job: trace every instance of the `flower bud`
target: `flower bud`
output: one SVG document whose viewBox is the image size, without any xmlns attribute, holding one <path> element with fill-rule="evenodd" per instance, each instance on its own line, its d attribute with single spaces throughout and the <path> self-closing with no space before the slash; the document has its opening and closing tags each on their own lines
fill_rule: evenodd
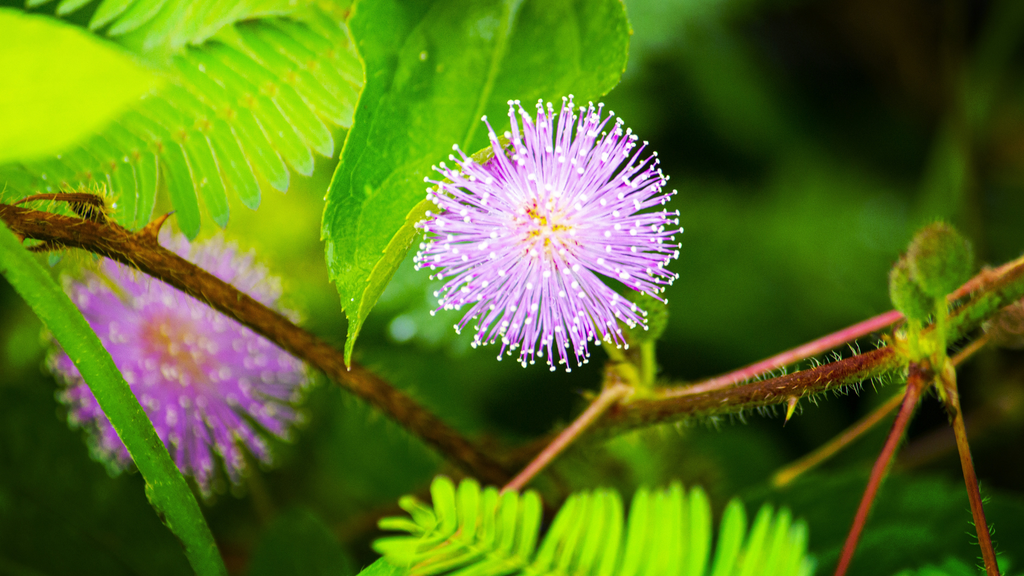
<svg viewBox="0 0 1024 576">
<path fill-rule="evenodd" d="M 924 322 L 934 308 L 934 299 L 925 294 L 912 277 L 907 257 L 902 257 L 892 268 L 889 275 L 889 288 L 890 298 L 895 308 L 908 318 Z"/>
<path fill-rule="evenodd" d="M 943 297 L 952 292 L 969 279 L 973 268 L 973 250 L 970 243 L 950 225 L 944 222 L 936 222 L 927 226 L 917 233 L 911 243 L 906 256 L 909 266 L 911 276 L 925 294 L 933 298 Z"/>
</svg>

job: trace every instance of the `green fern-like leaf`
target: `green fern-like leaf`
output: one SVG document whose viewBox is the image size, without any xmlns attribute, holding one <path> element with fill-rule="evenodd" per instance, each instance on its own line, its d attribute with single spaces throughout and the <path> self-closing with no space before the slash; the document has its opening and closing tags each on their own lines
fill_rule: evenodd
<svg viewBox="0 0 1024 576">
<path fill-rule="evenodd" d="M 411 516 L 381 519 L 380 528 L 405 532 L 409 535 L 379 538 L 373 546 L 394 566 L 406 567 L 410 576 L 448 575 L 473 576 L 549 575 L 600 576 L 800 576 L 811 574 L 814 564 L 806 555 L 807 531 L 803 522 L 793 522 L 787 509 L 775 513 L 769 506 L 761 507 L 748 533 L 744 509 L 737 499 L 728 503 L 722 520 L 712 562 L 711 555 L 712 526 L 709 499 L 699 487 L 686 492 L 679 483 L 662 490 L 640 490 L 635 494 L 625 526 L 622 500 L 614 490 L 602 489 L 574 494 L 564 504 L 538 547 L 542 508 L 537 493 L 498 492 L 495 488 L 482 489 L 474 480 L 462 480 L 457 489 L 450 479 L 439 477 L 431 485 L 432 508 L 407 495 L 398 502 Z"/>
<path fill-rule="evenodd" d="M 0 198 L 7 200 L 37 193 L 58 191 L 62 186 L 79 187 L 100 184 L 112 192 L 115 219 L 131 230 L 150 221 L 158 188 L 166 187 L 182 231 L 194 238 L 200 227 L 199 198 L 213 221 L 223 228 L 228 220 L 227 192 L 233 190 L 245 206 L 255 209 L 260 203 L 260 182 L 282 191 L 288 189 L 291 171 L 308 176 L 313 172 L 314 154 L 333 156 L 335 145 L 330 126 L 350 128 L 355 104 L 363 84 L 362 70 L 346 28 L 317 8 L 305 8 L 283 17 L 266 17 L 223 26 L 223 22 L 239 16 L 274 12 L 275 2 L 249 3 L 239 8 L 228 2 L 186 2 L 150 0 L 118 0 L 124 7 L 117 22 L 161 8 L 145 22 L 153 28 L 166 18 L 196 18 L 184 27 L 161 28 L 165 41 L 184 47 L 168 61 L 165 87 L 146 97 L 97 136 L 57 157 L 34 162 L 0 167 Z M 215 29 L 217 33 L 197 46 L 185 45 Z M 80 3 L 64 0 L 57 8 L 69 12 Z M 103 0 L 96 14 L 117 1 Z"/>
<path fill-rule="evenodd" d="M 124 45 L 143 52 L 167 55 L 178 52 L 186 45 L 200 44 L 225 27 L 240 21 L 289 14 L 295 11 L 296 3 L 292 0 L 99 0 L 88 24 L 89 29 L 115 38 Z M 59 16 L 68 16 L 94 3 L 94 0 L 60 0 L 54 12 Z M 28 0 L 27 7 L 36 7 L 51 3 L 55 0 Z"/>
</svg>

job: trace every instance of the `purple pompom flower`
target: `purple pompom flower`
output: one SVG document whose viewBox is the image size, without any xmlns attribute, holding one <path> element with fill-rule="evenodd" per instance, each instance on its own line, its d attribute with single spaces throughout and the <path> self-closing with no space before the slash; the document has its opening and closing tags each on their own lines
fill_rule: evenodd
<svg viewBox="0 0 1024 576">
<path fill-rule="evenodd" d="M 519 349 L 518 359 L 524 366 L 540 355 L 554 371 L 556 362 L 567 365 L 570 347 L 578 365 L 588 361 L 588 342 L 598 339 L 617 346 L 626 345 L 619 322 L 646 327 L 646 313 L 607 285 L 602 276 L 656 298 L 677 276 L 665 268 L 677 254 L 678 212 L 647 210 L 665 204 L 673 193 L 662 192 L 667 179 L 659 169 L 656 154 L 640 159 L 644 147 L 619 119 L 609 125 L 613 114 L 603 115 L 602 105 L 574 108 L 571 95 L 556 116 L 552 105 L 538 102 L 535 119 L 516 102 L 509 102 L 510 131 L 504 134 L 511 147 L 507 152 L 485 117 L 494 157 L 482 165 L 453 146 L 459 157 L 449 156 L 457 167 L 433 167 L 445 180 L 425 179 L 435 185 L 426 196 L 442 209 L 417 225 L 427 234 L 415 258 L 417 267 L 438 271 L 433 277 L 447 279 L 438 295 L 440 309 L 470 308 L 455 330 L 476 319 L 473 346 L 502 340 L 500 355 Z"/>
<path fill-rule="evenodd" d="M 65 290 L 93 328 L 155 427 L 182 473 L 194 477 L 202 492 L 209 493 L 215 464 L 214 452 L 223 460 L 229 480 L 237 484 L 245 470 L 244 446 L 266 464 L 271 458 L 264 436 L 265 431 L 283 438 L 298 415 L 291 405 L 308 379 L 303 364 L 255 332 L 201 302 L 157 280 L 112 261 L 105 259 L 96 271 L 74 280 L 65 278 Z M 127 451 L 68 355 L 56 349 L 49 359 L 49 367 L 67 385 L 57 397 L 69 407 L 69 421 L 88 430 L 93 455 L 118 470 L 132 462 Z M 235 248 L 217 239 L 191 246 L 181 237 L 169 240 L 165 234 L 163 243 L 175 252 L 272 308 L 281 294 L 279 283 L 262 266 L 254 265 L 252 254 L 238 255 Z"/>
</svg>

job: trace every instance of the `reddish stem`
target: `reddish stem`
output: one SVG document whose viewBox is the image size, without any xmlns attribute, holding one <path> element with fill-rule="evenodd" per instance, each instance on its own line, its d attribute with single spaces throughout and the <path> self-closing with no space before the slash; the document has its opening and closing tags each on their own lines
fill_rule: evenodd
<svg viewBox="0 0 1024 576">
<path fill-rule="evenodd" d="M 903 392 L 893 396 L 883 404 L 825 444 L 809 454 L 777 471 L 772 478 L 772 483 L 777 487 L 782 487 L 793 481 L 800 475 L 830 458 L 875 426 L 902 403 Z M 956 367 L 969 358 L 986 344 L 989 339 L 987 335 L 983 335 L 973 341 L 951 359 L 952 366 Z"/>
<path fill-rule="evenodd" d="M 977 476 L 974 468 L 964 420 L 959 400 L 955 373 L 952 368 L 943 371 L 943 383 L 948 400 L 948 407 L 953 413 L 953 426 L 967 491 L 978 540 L 988 576 L 999 576 L 999 572 L 995 552 L 984 513 Z"/>
<path fill-rule="evenodd" d="M 886 474 L 899 444 L 915 411 L 922 392 L 930 380 L 931 374 L 922 369 L 918 363 L 912 362 L 909 367 L 909 372 L 904 400 L 887 440 L 872 469 L 869 481 L 861 500 L 837 566 L 835 576 L 844 576 L 848 569 L 867 520 L 873 501 Z"/>
<path fill-rule="evenodd" d="M 761 374 L 793 364 L 801 360 L 820 354 L 854 340 L 887 327 L 903 318 L 902 313 L 892 310 L 797 347 L 778 354 L 766 359 L 720 376 L 709 379 L 699 383 L 665 392 L 665 396 L 683 396 L 703 393 L 729 387 L 754 378 Z"/>
<path fill-rule="evenodd" d="M 974 276 L 948 297 L 949 302 L 954 302 L 959 299 L 964 297 L 977 290 L 983 289 L 986 285 L 997 281 L 1002 277 L 1024 262 L 1024 255 L 993 269 L 984 269 L 978 274 Z"/>
<path fill-rule="evenodd" d="M 727 388 L 752 379 L 760 375 L 795 363 L 810 357 L 818 355 L 889 326 L 903 319 L 903 315 L 894 309 L 807 343 L 734 371 L 693 384 L 664 390 L 661 397 L 694 395 Z M 994 269 L 985 270 L 971 279 L 946 298 L 952 303 L 995 281 L 1022 264 L 1024 256 Z"/>
</svg>

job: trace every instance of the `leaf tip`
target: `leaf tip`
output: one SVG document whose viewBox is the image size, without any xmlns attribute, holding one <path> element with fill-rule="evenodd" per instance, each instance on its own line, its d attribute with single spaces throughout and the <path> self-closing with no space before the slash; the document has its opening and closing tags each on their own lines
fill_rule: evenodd
<svg viewBox="0 0 1024 576">
<path fill-rule="evenodd" d="M 344 360 L 346 369 L 351 370 L 351 365 L 355 342 L 361 329 L 362 321 L 359 317 L 355 318 L 347 314 L 346 315 L 349 321 L 349 325 L 344 348 Z"/>
</svg>

